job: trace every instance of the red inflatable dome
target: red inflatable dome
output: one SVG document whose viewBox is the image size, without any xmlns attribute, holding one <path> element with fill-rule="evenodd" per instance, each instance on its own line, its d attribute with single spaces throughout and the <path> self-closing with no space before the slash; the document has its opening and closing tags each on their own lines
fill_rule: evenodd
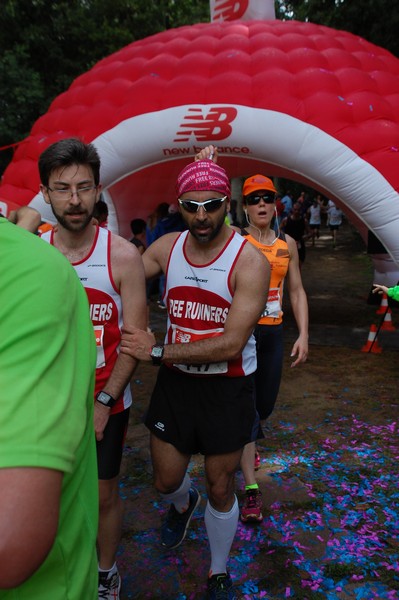
<svg viewBox="0 0 399 600">
<path fill-rule="evenodd" d="M 39 208 L 45 218 L 52 218 L 39 193 L 38 156 L 49 144 L 61 138 L 75 136 L 94 142 L 102 158 L 102 179 L 114 226 L 123 236 L 129 236 L 129 221 L 135 217 L 146 217 L 160 201 L 174 202 L 174 182 L 178 171 L 207 143 L 218 144 L 221 163 L 232 177 L 257 172 L 294 179 L 307 184 L 336 200 L 359 229 L 372 230 L 399 264 L 399 60 L 388 52 L 352 34 L 313 24 L 273 21 L 217 22 L 184 27 L 164 32 L 131 44 L 103 60 L 73 82 L 69 89 L 54 100 L 47 113 L 36 122 L 29 137 L 21 143 L 4 175 L 0 191 L 0 199 L 9 206 L 31 204 Z"/>
</svg>

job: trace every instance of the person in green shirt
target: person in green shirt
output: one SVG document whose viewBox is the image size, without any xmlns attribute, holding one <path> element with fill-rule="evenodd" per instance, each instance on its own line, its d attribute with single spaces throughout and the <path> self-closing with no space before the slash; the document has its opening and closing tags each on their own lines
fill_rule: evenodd
<svg viewBox="0 0 399 600">
<path fill-rule="evenodd" d="M 95 340 L 89 314 L 87 296 L 74 270 L 61 253 L 34 235 L 4 219 L 0 219 L 0 256 L 1 272 L 0 303 L 2 310 L 0 325 L 0 479 L 1 499 L 0 522 L 0 600 L 34 600 L 96 600 L 98 587 L 97 559 L 95 546 L 98 522 L 98 498 L 97 469 L 93 417 L 93 394 L 96 354 Z"/>
<path fill-rule="evenodd" d="M 389 298 L 391 298 L 396 301 L 399 301 L 399 285 L 391 287 L 387 288 L 389 287 L 383 285 L 377 284 L 373 284 L 373 293 L 377 293 L 381 294 L 385 293 Z"/>
</svg>

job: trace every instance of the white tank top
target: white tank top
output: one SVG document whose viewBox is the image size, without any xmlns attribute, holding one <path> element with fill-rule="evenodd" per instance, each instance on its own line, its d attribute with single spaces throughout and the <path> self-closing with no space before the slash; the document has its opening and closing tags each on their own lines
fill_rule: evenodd
<svg viewBox="0 0 399 600">
<path fill-rule="evenodd" d="M 168 319 L 165 343 L 186 343 L 221 335 L 233 297 L 234 292 L 231 286 L 231 274 L 246 240 L 239 235 L 233 232 L 223 249 L 212 262 L 202 265 L 194 265 L 188 259 L 184 249 L 189 231 L 185 231 L 176 240 L 170 254 L 166 274 L 164 301 L 168 311 Z M 254 337 L 252 333 L 241 355 L 237 360 L 226 362 L 211 362 L 200 365 L 185 365 L 181 364 L 167 365 L 193 375 L 220 375 L 232 377 L 248 375 L 256 370 L 256 354 Z"/>
<path fill-rule="evenodd" d="M 97 227 L 96 235 L 93 244 L 86 257 L 80 261 L 72 264 L 86 290 L 90 307 L 90 314 L 95 334 L 97 349 L 97 360 L 95 393 L 103 389 L 113 369 L 119 353 L 122 323 L 122 304 L 120 294 L 116 287 L 112 276 L 110 255 L 111 249 L 111 233 L 106 229 Z M 111 414 L 120 412 L 131 405 L 132 401 L 130 386 L 127 386 L 123 394 L 111 410 Z M 53 231 L 48 231 L 40 237 L 53 245 Z"/>
</svg>

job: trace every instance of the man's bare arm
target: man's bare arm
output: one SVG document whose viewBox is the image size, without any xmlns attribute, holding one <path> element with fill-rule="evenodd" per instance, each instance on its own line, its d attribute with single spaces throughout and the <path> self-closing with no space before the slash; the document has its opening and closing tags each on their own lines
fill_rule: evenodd
<svg viewBox="0 0 399 600">
<path fill-rule="evenodd" d="M 33 233 L 35 233 L 40 225 L 41 221 L 41 215 L 37 210 L 32 207 L 28 206 L 23 206 L 16 210 L 11 211 L 8 220 L 22 228 L 27 230 Z"/>
<path fill-rule="evenodd" d="M 111 244 L 111 258 L 112 270 L 116 285 L 119 285 L 122 304 L 123 321 L 124 327 L 145 330 L 147 317 L 145 279 L 142 258 L 134 245 L 118 236 L 113 236 Z M 115 399 L 119 397 L 129 382 L 137 366 L 137 358 L 120 353 L 109 378 L 103 389 Z M 103 431 L 108 420 L 110 409 L 96 402 L 94 421 L 97 441 L 102 439 Z"/>
<path fill-rule="evenodd" d="M 146 279 L 150 279 L 166 272 L 168 258 L 174 243 L 179 234 L 177 231 L 172 233 L 163 235 L 151 244 L 145 251 L 142 257 L 144 265 Z"/>
<path fill-rule="evenodd" d="M 37 570 L 45 559 L 52 547 L 57 532 L 63 474 L 59 471 L 49 469 L 20 467 L 21 468 L 0 468 L 1 509 L 0 514 L 0 589 L 7 589 L 19 586 Z"/>
</svg>

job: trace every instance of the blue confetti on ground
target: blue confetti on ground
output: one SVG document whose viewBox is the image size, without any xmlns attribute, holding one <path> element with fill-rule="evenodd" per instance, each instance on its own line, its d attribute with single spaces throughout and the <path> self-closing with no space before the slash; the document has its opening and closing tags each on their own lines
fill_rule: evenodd
<svg viewBox="0 0 399 600">
<path fill-rule="evenodd" d="M 322 599 L 399 600 L 399 472 L 397 467 L 399 459 L 398 424 L 392 420 L 379 425 L 362 422 L 355 415 L 335 418 L 329 414 L 320 426 L 309 428 L 309 435 L 300 437 L 296 423 L 282 421 L 268 433 L 269 450 L 265 444 L 261 450 L 262 470 L 270 472 L 268 487 L 284 490 L 288 487 L 295 498 L 295 481 L 298 481 L 298 503 L 281 500 L 268 505 L 262 524 L 250 527 L 239 524 L 230 559 L 229 568 L 241 597 L 246 600 L 282 599 L 309 600 Z M 209 555 L 202 512 L 194 518 L 185 542 L 178 551 L 164 553 L 159 548 L 159 532 L 155 527 L 137 532 L 130 537 L 131 548 L 122 548 L 119 559 L 126 564 L 125 598 L 174 598 L 180 600 L 192 600 L 203 597 L 204 578 L 192 593 L 182 591 L 186 580 L 194 581 L 199 573 L 206 578 Z M 154 564 L 162 577 L 157 583 L 163 595 L 157 596 L 140 588 L 140 575 L 154 571 Z M 123 480 L 120 492 L 127 497 L 135 497 L 143 488 Z M 197 486 L 203 485 L 202 470 L 196 466 L 191 469 L 191 475 Z M 159 515 L 166 511 L 154 493 L 151 502 L 151 509 Z M 134 553 L 132 560 L 137 575 L 131 574 L 128 560 L 130 551 Z"/>
</svg>

